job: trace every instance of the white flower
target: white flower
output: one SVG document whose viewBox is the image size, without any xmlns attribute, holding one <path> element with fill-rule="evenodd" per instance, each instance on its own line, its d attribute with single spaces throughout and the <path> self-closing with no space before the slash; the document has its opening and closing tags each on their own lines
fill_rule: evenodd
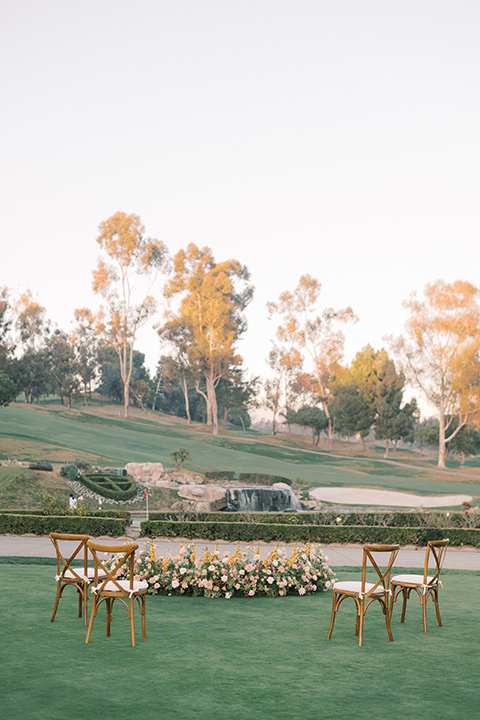
<svg viewBox="0 0 480 720">
<path fill-rule="evenodd" d="M 172 579 L 172 588 L 176 588 L 180 585 L 179 584 L 178 580 L 174 579 L 173 581 Z"/>
<path fill-rule="evenodd" d="M 274 582 L 274 578 L 271 576 L 270 575 L 267 579 L 267 581 L 270 585 L 271 584 Z"/>
</svg>

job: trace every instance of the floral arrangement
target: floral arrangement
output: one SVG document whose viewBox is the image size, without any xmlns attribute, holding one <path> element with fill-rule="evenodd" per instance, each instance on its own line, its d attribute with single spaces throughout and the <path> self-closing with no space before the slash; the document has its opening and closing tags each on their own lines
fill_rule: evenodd
<svg viewBox="0 0 480 720">
<path fill-rule="evenodd" d="M 207 548 L 197 557 L 195 544 L 181 545 L 177 555 L 156 558 L 154 543 L 145 543 L 145 550 L 135 559 L 135 579 L 149 582 L 149 594 L 192 595 L 216 598 L 267 596 L 274 597 L 290 594 L 303 595 L 329 589 L 333 584 L 334 574 L 320 548 L 310 543 L 302 548 L 295 546 L 289 559 L 285 549 L 277 547 L 262 561 L 259 548 L 249 548 L 243 553 L 239 545 L 233 555 L 226 552 L 220 557 L 218 546 L 211 553 Z M 106 561 L 114 563 L 115 555 Z M 124 566 L 120 572 L 126 573 Z"/>
</svg>

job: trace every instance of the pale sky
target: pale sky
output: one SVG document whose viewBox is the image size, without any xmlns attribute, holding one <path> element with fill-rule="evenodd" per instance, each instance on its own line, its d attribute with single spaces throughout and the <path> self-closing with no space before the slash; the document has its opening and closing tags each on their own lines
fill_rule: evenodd
<svg viewBox="0 0 480 720">
<path fill-rule="evenodd" d="M 63 330 L 70 330 L 75 307 L 100 305 L 91 288 L 92 271 L 96 265 L 98 224 L 119 210 L 140 215 L 149 236 L 162 239 L 173 254 L 190 242 L 211 247 L 218 262 L 233 257 L 248 266 L 257 292 L 247 314 L 249 328 L 239 347 L 250 373 L 267 375 L 266 359 L 276 326 L 267 317 L 266 302 L 295 287 L 301 274 L 309 273 L 322 282 L 321 308 L 351 306 L 361 321 L 347 330 L 346 361 L 368 343 L 379 349 L 385 336 L 401 334 L 406 316 L 401 302 L 431 281 L 463 279 L 480 285 L 479 200 L 480 178 L 480 3 L 476 0 L 18 0 L 0 0 L 0 67 L 1 129 L 0 192 L 2 232 L 0 283 L 19 293 L 29 288 Z M 138 345 L 153 370 L 160 350 L 155 332 L 147 329 Z"/>
</svg>

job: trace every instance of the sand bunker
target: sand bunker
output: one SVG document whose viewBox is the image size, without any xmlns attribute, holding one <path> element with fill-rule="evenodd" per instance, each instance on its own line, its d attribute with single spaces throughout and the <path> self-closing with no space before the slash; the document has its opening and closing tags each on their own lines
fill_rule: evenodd
<svg viewBox="0 0 480 720">
<path fill-rule="evenodd" d="M 317 500 L 331 503 L 351 505 L 387 506 L 404 507 L 417 507 L 422 506 L 426 508 L 444 507 L 460 505 L 465 502 L 471 503 L 472 496 L 464 495 L 422 496 L 406 493 L 372 489 L 360 488 L 332 487 L 319 487 L 310 491 L 310 495 Z"/>
</svg>

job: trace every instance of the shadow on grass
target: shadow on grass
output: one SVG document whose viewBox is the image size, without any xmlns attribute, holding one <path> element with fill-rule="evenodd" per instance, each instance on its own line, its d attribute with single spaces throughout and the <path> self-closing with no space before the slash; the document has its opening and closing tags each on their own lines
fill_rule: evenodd
<svg viewBox="0 0 480 720">
<path fill-rule="evenodd" d="M 55 591 L 54 568 L 40 565 L 1 565 L 0 660 L 0 691 L 3 718 L 32 718 L 36 720 L 84 719 L 99 714 L 104 720 L 137 718 L 172 720 L 206 719 L 265 720 L 272 718 L 314 720 L 325 717 L 366 718 L 378 713 L 385 717 L 445 718 L 478 717 L 477 689 L 478 657 L 471 644 L 479 629 L 477 602 L 478 573 L 460 572 L 445 575 L 440 602 L 444 627 L 437 626 L 433 606 L 429 607 L 429 633 L 423 634 L 419 603 L 411 599 L 405 624 L 401 626 L 399 608 L 395 608 L 392 623 L 395 643 L 389 643 L 380 607 L 372 607 L 367 613 L 363 648 L 359 648 L 354 633 L 355 620 L 353 603 L 340 607 L 331 641 L 326 640 L 332 601 L 330 592 L 303 597 L 214 600 L 204 598 L 147 596 L 147 639 L 142 641 L 138 614 L 136 625 L 137 646 L 131 648 L 126 610 L 119 604 L 114 609 L 111 638 L 106 638 L 104 608 L 95 619 L 90 645 L 85 645 L 85 629 L 78 615 L 76 592 L 67 587 L 54 623 L 50 623 Z M 358 578 L 358 572 L 339 570 L 340 579 Z M 458 597 L 454 589 L 459 585 L 463 593 Z"/>
</svg>

